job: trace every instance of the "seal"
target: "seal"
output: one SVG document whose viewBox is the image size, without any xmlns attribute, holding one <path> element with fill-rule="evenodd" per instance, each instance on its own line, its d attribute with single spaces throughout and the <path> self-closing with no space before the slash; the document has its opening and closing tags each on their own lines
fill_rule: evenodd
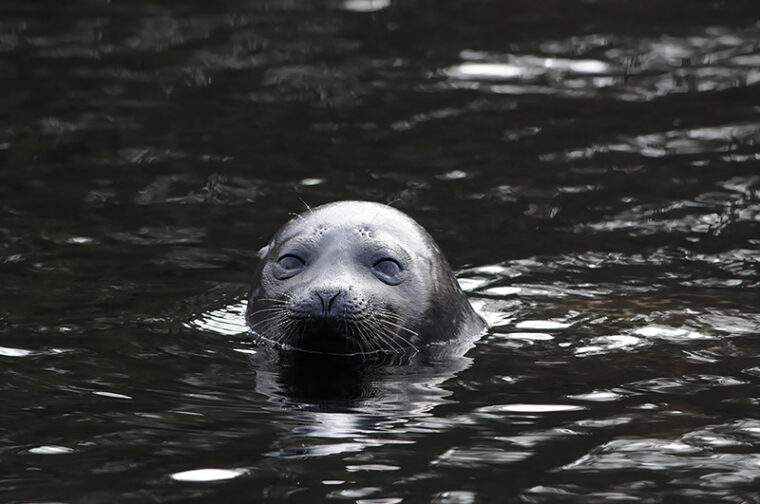
<svg viewBox="0 0 760 504">
<path fill-rule="evenodd" d="M 468 335 L 478 335 L 486 324 L 472 307 L 438 246 L 424 228 L 403 212 L 384 204 L 362 201 L 341 201 L 317 207 L 294 217 L 277 232 L 269 243 L 258 252 L 260 262 L 253 276 L 246 312 L 246 321 L 255 338 L 285 350 L 336 355 L 413 354 L 430 345 L 443 345 Z"/>
</svg>

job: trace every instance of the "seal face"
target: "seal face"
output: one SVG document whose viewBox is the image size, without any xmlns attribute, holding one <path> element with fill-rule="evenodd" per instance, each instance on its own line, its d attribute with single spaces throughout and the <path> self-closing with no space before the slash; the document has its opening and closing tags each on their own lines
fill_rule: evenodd
<svg viewBox="0 0 760 504">
<path fill-rule="evenodd" d="M 479 333 L 485 325 L 481 317 L 475 313 L 435 242 L 423 228 L 407 215 L 389 206 L 373 202 L 343 201 L 320 206 L 295 217 L 279 230 L 268 245 L 259 251 L 260 263 L 254 275 L 246 312 L 247 322 L 255 337 L 283 348 L 307 352 L 347 355 L 414 353 L 426 344 L 453 339 L 464 333 Z"/>
</svg>

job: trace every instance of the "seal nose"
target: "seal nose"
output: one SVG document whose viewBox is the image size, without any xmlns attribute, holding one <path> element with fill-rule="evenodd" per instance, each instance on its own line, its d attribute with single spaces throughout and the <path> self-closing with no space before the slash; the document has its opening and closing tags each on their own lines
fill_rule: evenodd
<svg viewBox="0 0 760 504">
<path fill-rule="evenodd" d="M 323 317 L 327 317 L 334 316 L 335 301 L 341 295 L 341 290 L 337 289 L 325 289 L 316 291 L 315 293 L 321 304 L 321 311 L 320 315 Z"/>
</svg>

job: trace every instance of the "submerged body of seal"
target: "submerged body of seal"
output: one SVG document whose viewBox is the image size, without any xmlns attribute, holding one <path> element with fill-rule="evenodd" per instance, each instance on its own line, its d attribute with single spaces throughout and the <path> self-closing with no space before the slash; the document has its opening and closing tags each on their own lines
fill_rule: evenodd
<svg viewBox="0 0 760 504">
<path fill-rule="evenodd" d="M 473 309 L 438 247 L 428 233 L 409 216 L 389 206 L 373 202 L 343 201 L 321 206 L 308 211 L 285 224 L 259 253 L 260 263 L 254 275 L 245 318 L 253 333 L 260 339 L 286 349 L 341 355 L 394 354 L 414 352 L 429 344 L 442 343 L 481 332 L 486 323 Z"/>
</svg>

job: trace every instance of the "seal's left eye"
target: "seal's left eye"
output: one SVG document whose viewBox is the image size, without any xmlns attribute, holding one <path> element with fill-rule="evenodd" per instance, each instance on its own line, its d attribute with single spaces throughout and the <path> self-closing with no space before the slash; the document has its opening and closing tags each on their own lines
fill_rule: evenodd
<svg viewBox="0 0 760 504">
<path fill-rule="evenodd" d="M 392 259 L 385 258 L 380 260 L 374 264 L 374 268 L 378 271 L 384 275 L 388 277 L 395 277 L 400 273 L 401 269 L 399 263 Z"/>
<path fill-rule="evenodd" d="M 281 257 L 278 261 L 279 265 L 286 271 L 291 271 L 296 270 L 302 268 L 305 264 L 303 260 L 298 257 L 294 255 L 286 255 Z"/>
</svg>

